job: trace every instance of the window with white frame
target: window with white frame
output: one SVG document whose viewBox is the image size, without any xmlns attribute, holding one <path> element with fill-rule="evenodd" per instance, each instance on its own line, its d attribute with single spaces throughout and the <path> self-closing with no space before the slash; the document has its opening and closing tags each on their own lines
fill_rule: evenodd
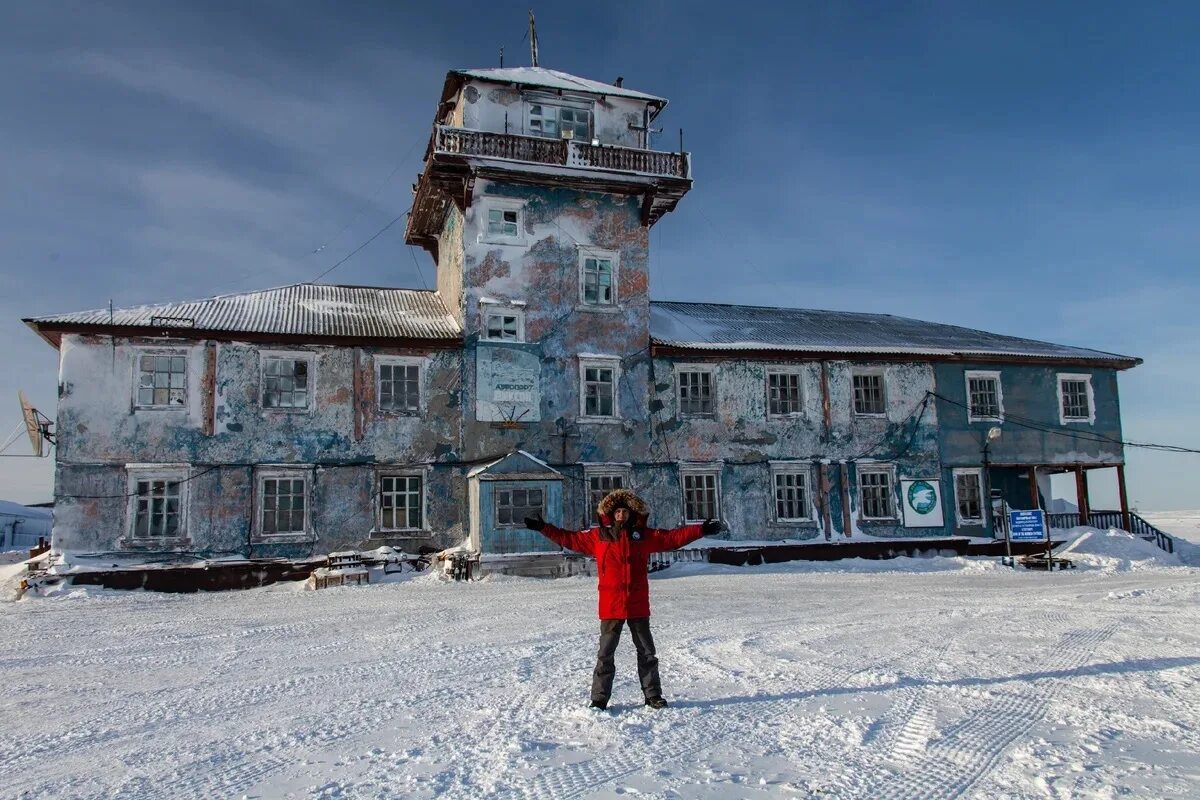
<svg viewBox="0 0 1200 800">
<path fill-rule="evenodd" d="M 965 376 L 968 405 L 969 421 L 1001 421 L 1003 414 L 1003 397 L 999 371 L 967 371 Z"/>
<path fill-rule="evenodd" d="M 712 415 L 715 409 L 714 394 L 714 377 L 711 370 L 705 369 L 680 368 L 676 374 L 679 415 Z"/>
<path fill-rule="evenodd" d="M 617 280 L 618 258 L 616 253 L 597 250 L 590 248 L 579 248 L 579 255 L 581 302 L 586 307 L 611 307 L 617 304 Z"/>
<path fill-rule="evenodd" d="M 422 530 L 424 526 L 424 507 L 423 474 L 384 474 L 379 477 L 379 528 L 386 531 L 407 530 Z"/>
<path fill-rule="evenodd" d="M 525 244 L 525 211 L 524 202 L 515 198 L 489 197 L 484 200 L 482 207 L 483 219 L 478 237 L 481 242 L 496 244 L 519 245 Z"/>
<path fill-rule="evenodd" d="M 768 414 L 774 416 L 791 416 L 801 414 L 803 410 L 803 400 L 801 376 L 798 372 L 790 371 L 768 371 Z"/>
<path fill-rule="evenodd" d="M 983 507 L 981 470 L 972 468 L 970 469 L 955 469 L 953 473 L 957 520 L 960 525 L 983 525 Z"/>
<path fill-rule="evenodd" d="M 258 476 L 258 534 L 262 537 L 306 535 L 309 529 L 309 501 L 308 497 L 309 481 L 308 473 L 293 469 L 263 472 Z"/>
<path fill-rule="evenodd" d="M 852 375 L 853 397 L 853 409 L 855 414 L 866 416 L 884 416 L 886 412 L 886 396 L 884 374 L 880 371 L 854 371 Z"/>
<path fill-rule="evenodd" d="M 377 357 L 377 397 L 380 410 L 403 414 L 420 414 L 422 407 L 422 368 L 420 360 L 395 357 Z"/>
<path fill-rule="evenodd" d="M 809 501 L 809 469 L 792 466 L 780 465 L 772 469 L 775 502 L 774 517 L 776 521 L 787 522 L 808 520 L 811 516 Z"/>
<path fill-rule="evenodd" d="M 524 341 L 524 314 L 522 310 L 510 308 L 484 306 L 484 338 L 490 341 L 509 341 L 520 342 Z"/>
<path fill-rule="evenodd" d="M 186 406 L 186 380 L 187 358 L 185 353 L 179 352 L 155 353 L 144 352 L 137 356 L 137 379 L 135 397 L 135 406 L 139 408 L 177 408 Z"/>
<path fill-rule="evenodd" d="M 525 517 L 544 516 L 545 506 L 545 490 L 541 488 L 522 488 L 507 487 L 495 489 L 495 502 L 496 526 L 501 527 L 523 527 Z"/>
<path fill-rule="evenodd" d="M 858 473 L 859 505 L 860 515 L 863 519 L 892 519 L 896 517 L 893 493 L 893 474 L 890 466 L 859 466 Z"/>
<path fill-rule="evenodd" d="M 128 472 L 130 501 L 130 539 L 143 541 L 158 541 L 186 538 L 186 522 L 188 467 L 181 466 L 170 468 L 130 468 Z"/>
<path fill-rule="evenodd" d="M 589 142 L 591 136 L 592 114 L 590 110 L 576 107 L 566 107 L 543 103 L 528 103 L 528 123 L 527 130 L 530 135 L 558 139 L 576 139 Z"/>
<path fill-rule="evenodd" d="M 588 488 L 589 518 L 594 523 L 598 523 L 597 509 L 602 499 L 609 493 L 617 489 L 628 488 L 628 475 L 623 471 L 598 468 L 596 469 L 584 469 Z"/>
<path fill-rule="evenodd" d="M 619 358 L 580 358 L 580 367 L 581 406 L 580 413 L 582 418 L 614 419 L 619 416 L 617 406 L 617 388 L 619 377 Z"/>
<path fill-rule="evenodd" d="M 1060 422 L 1092 422 L 1094 418 L 1094 402 L 1091 376 L 1086 374 L 1059 374 L 1058 379 L 1058 385 L 1060 416 Z"/>
<path fill-rule="evenodd" d="M 707 471 L 689 470 L 682 473 L 683 508 L 685 521 L 694 522 L 719 518 L 719 473 L 715 470 Z"/>
<path fill-rule="evenodd" d="M 264 353 L 262 359 L 262 404 L 263 408 L 304 410 L 309 408 L 311 399 L 313 357 L 309 354 L 270 354 Z"/>
</svg>

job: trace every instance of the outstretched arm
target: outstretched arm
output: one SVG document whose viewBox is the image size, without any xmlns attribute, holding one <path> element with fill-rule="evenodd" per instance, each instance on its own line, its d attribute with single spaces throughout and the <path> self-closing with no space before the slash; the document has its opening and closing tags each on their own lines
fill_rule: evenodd
<svg viewBox="0 0 1200 800">
<path fill-rule="evenodd" d="M 679 548 L 703 536 L 721 531 L 721 522 L 707 519 L 704 523 L 685 526 L 670 530 L 650 529 L 646 531 L 651 545 L 652 552 L 663 552 Z"/>
<path fill-rule="evenodd" d="M 540 533 L 561 546 L 586 555 L 594 555 L 593 540 L 590 531 L 567 531 L 544 521 L 540 516 L 536 517 L 527 517 L 524 521 L 526 527 Z"/>
</svg>

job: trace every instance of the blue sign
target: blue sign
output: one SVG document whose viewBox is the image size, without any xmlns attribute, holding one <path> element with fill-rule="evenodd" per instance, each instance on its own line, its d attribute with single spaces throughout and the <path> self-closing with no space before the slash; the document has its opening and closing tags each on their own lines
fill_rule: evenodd
<svg viewBox="0 0 1200 800">
<path fill-rule="evenodd" d="M 1044 512 L 1040 510 L 1009 510 L 1010 539 L 1014 541 L 1037 541 L 1046 539 L 1047 531 Z"/>
</svg>

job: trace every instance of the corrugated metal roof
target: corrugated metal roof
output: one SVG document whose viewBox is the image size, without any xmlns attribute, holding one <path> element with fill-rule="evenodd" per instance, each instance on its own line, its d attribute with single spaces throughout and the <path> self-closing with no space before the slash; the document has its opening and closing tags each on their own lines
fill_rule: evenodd
<svg viewBox="0 0 1200 800">
<path fill-rule="evenodd" d="M 36 327 L 52 328 L 61 326 L 144 327 L 158 331 L 177 327 L 182 335 L 189 329 L 238 333 L 276 334 L 292 336 L 458 340 L 462 330 L 434 291 L 302 283 L 283 287 L 182 302 L 141 306 L 113 310 L 102 309 L 33 318 L 25 321 Z"/>
<path fill-rule="evenodd" d="M 651 302 L 651 339 L 655 344 L 702 350 L 761 350 L 890 355 L 906 354 L 955 357 L 996 356 L 1070 360 L 1106 361 L 1127 368 L 1142 362 L 1137 358 L 890 315 L 817 310 L 655 301 Z"/>
<path fill-rule="evenodd" d="M 541 67 L 515 67 L 509 68 L 474 69 L 454 70 L 450 74 L 483 80 L 505 83 L 513 83 L 569 91 L 576 91 L 640 99 L 665 105 L 666 99 L 645 93 L 572 75 L 562 72 Z"/>
</svg>

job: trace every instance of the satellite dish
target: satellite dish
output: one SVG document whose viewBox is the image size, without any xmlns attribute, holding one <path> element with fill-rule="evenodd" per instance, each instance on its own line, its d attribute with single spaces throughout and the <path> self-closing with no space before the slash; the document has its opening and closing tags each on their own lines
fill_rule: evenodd
<svg viewBox="0 0 1200 800">
<path fill-rule="evenodd" d="M 37 411 L 29 402 L 22 390 L 18 392 L 24 422 L 34 455 L 39 457 L 43 455 L 45 432 Z"/>
</svg>

